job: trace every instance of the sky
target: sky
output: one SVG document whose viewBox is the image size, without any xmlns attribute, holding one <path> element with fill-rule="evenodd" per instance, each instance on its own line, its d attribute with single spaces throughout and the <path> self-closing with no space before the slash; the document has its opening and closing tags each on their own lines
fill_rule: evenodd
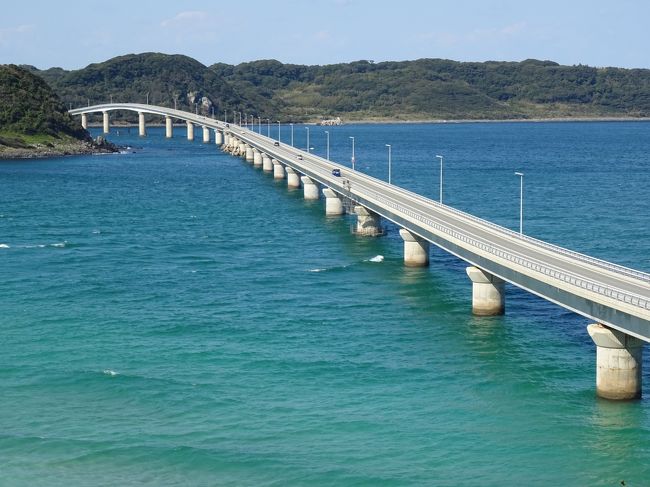
<svg viewBox="0 0 650 487">
<path fill-rule="evenodd" d="M 442 58 L 463 61 L 519 61 L 531 58 L 554 61 L 567 65 L 584 64 L 601 67 L 650 68 L 650 2 L 643 0 L 551 0 L 539 1 L 517 0 L 230 0 L 174 1 L 164 0 L 98 1 L 2 0 L 0 19 L 0 63 L 29 64 L 42 69 L 53 67 L 77 69 L 124 54 L 150 52 L 188 55 L 207 65 L 219 62 L 234 64 L 261 59 L 276 59 L 285 63 L 308 64 L 330 64 L 364 59 L 376 61 Z"/>
</svg>

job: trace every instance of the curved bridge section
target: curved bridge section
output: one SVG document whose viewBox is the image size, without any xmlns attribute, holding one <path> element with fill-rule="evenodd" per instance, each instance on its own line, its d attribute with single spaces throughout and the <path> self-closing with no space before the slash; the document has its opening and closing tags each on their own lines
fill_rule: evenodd
<svg viewBox="0 0 650 487">
<path fill-rule="evenodd" d="M 640 396 L 642 344 L 650 340 L 650 274 L 617 265 L 526 236 L 380 180 L 277 141 L 248 129 L 186 112 L 148 105 L 130 104 L 109 104 L 71 110 L 70 114 L 132 110 L 140 113 L 141 121 L 144 113 L 185 120 L 190 125 L 195 123 L 214 130 L 222 141 L 225 149 L 273 172 L 277 177 L 286 178 L 289 186 L 303 186 L 306 198 L 319 198 L 318 185 L 322 186 L 328 213 L 339 214 L 342 201 L 353 202 L 358 219 L 357 230 L 360 234 L 378 234 L 381 217 L 401 227 L 400 233 L 404 241 L 405 261 L 407 265 L 428 265 L 429 242 L 470 263 L 468 274 L 473 284 L 473 309 L 476 314 L 498 314 L 504 312 L 503 282 L 508 282 L 592 320 L 589 331 L 597 346 L 598 356 L 597 388 L 600 395 L 614 399 L 626 399 Z"/>
</svg>

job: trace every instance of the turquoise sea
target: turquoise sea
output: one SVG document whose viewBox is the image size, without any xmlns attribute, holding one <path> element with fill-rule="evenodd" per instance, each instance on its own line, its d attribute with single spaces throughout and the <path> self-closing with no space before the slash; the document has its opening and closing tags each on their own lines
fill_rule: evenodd
<svg viewBox="0 0 650 487">
<path fill-rule="evenodd" d="M 244 161 L 220 152 L 213 143 L 188 142 L 180 127 L 169 141 L 161 128 L 150 128 L 146 139 L 123 128 L 109 136 L 114 142 L 134 148 L 126 154 L 1 162 L 0 173 L 0 486 L 549 486 L 650 486 L 650 362 L 646 353 L 644 399 L 622 404 L 595 398 L 595 348 L 586 332 L 587 320 L 515 288 L 507 288 L 507 315 L 491 319 L 471 316 L 471 289 L 462 261 L 434 248 L 429 269 L 404 268 L 401 239 L 393 226 L 383 238 L 362 239 L 350 233 L 351 217 L 325 218 L 322 202 L 309 202 Z M 525 172 L 525 233 L 640 270 L 650 271 L 650 122 L 590 123 L 473 123 L 310 127 L 310 141 L 316 153 L 325 155 L 325 129 L 331 132 L 331 158 L 349 166 L 352 135 L 356 143 L 357 168 L 382 179 L 387 176 L 387 144 L 392 144 L 393 182 L 437 199 L 440 154 L 444 155 L 444 202 L 516 230 L 519 220 L 519 180 L 514 171 Z M 306 129 L 295 126 L 295 145 L 305 146 Z M 283 143 L 289 140 L 289 126 L 282 126 Z"/>
</svg>

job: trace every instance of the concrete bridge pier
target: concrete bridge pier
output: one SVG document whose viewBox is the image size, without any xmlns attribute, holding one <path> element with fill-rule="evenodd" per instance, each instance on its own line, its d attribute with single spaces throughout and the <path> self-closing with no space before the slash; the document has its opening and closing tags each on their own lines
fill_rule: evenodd
<svg viewBox="0 0 650 487">
<path fill-rule="evenodd" d="M 286 166 L 285 171 L 286 169 L 287 179 L 287 184 L 288 188 L 299 188 L 300 186 L 300 177 L 298 173 L 292 168 L 288 166 Z"/>
<path fill-rule="evenodd" d="M 260 151 L 254 148 L 254 152 L 253 165 L 256 167 L 262 166 L 263 157 L 266 155 Z"/>
<path fill-rule="evenodd" d="M 271 159 L 269 155 L 265 153 L 260 153 L 260 156 L 257 163 L 253 164 L 258 168 L 262 168 L 269 164 L 271 161 Z"/>
<path fill-rule="evenodd" d="M 237 154 L 238 155 L 243 158 L 247 159 L 246 154 L 247 144 L 239 139 L 238 143 L 238 147 Z"/>
<path fill-rule="evenodd" d="M 145 137 L 146 135 L 145 117 L 143 112 L 138 112 L 139 126 L 139 136 L 141 137 Z"/>
<path fill-rule="evenodd" d="M 382 234 L 381 223 L 381 217 L 376 213 L 360 205 L 354 207 L 354 212 L 357 216 L 357 221 L 355 233 L 364 236 L 377 236 Z"/>
<path fill-rule="evenodd" d="M 190 121 L 186 121 L 187 129 L 187 140 L 189 141 L 193 141 L 194 139 L 194 126 L 192 122 Z"/>
<path fill-rule="evenodd" d="M 223 145 L 224 141 L 224 137 L 223 132 L 220 131 L 216 129 L 214 129 L 215 144 L 219 146 Z"/>
<path fill-rule="evenodd" d="M 166 138 L 172 138 L 173 136 L 173 124 L 172 117 L 166 115 L 165 120 Z"/>
<path fill-rule="evenodd" d="M 202 127 L 203 143 L 209 143 L 210 141 L 210 132 L 209 127 L 205 126 Z"/>
<path fill-rule="evenodd" d="M 338 194 L 330 188 L 324 188 L 322 191 L 326 199 L 325 202 L 325 212 L 326 216 L 335 216 L 342 215 L 344 212 L 342 200 L 340 199 Z"/>
<path fill-rule="evenodd" d="M 596 359 L 596 390 L 599 397 L 614 400 L 628 400 L 640 398 L 642 389 L 642 377 L 643 341 L 637 338 L 600 324 L 590 324 L 587 328 L 589 334 L 596 345 L 597 354 Z"/>
<path fill-rule="evenodd" d="M 104 111 L 103 114 L 103 133 L 106 134 L 110 133 L 109 111 Z"/>
<path fill-rule="evenodd" d="M 82 128 L 87 129 L 88 127 L 87 115 L 86 113 L 82 113 L 81 116 L 81 122 Z"/>
<path fill-rule="evenodd" d="M 253 147 L 247 144 L 245 144 L 245 151 L 244 156 L 245 154 L 245 160 L 248 162 L 254 162 L 254 151 Z"/>
<path fill-rule="evenodd" d="M 273 164 L 273 173 L 274 179 L 284 179 L 285 177 L 285 170 L 283 165 L 278 161 L 274 159 L 272 160 Z"/>
<path fill-rule="evenodd" d="M 303 184 L 304 199 L 309 200 L 319 200 L 319 184 L 307 176 L 302 176 L 301 180 Z"/>
<path fill-rule="evenodd" d="M 481 316 L 491 316 L 504 314 L 505 310 L 505 283 L 502 279 L 474 266 L 466 267 L 466 271 L 472 283 L 472 311 L 474 315 Z"/>
<path fill-rule="evenodd" d="M 405 229 L 400 229 L 399 233 L 404 241 L 404 264 L 409 267 L 425 267 L 429 265 L 429 242 L 413 234 Z"/>
<path fill-rule="evenodd" d="M 267 157 L 262 159 L 263 163 L 262 168 L 264 172 L 272 172 L 273 170 L 273 159 L 267 156 Z"/>
</svg>

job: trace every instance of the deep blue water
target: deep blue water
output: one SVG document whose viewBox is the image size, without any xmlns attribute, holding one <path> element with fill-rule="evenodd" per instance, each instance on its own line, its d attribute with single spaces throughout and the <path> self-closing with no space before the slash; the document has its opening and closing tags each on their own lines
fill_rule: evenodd
<svg viewBox="0 0 650 487">
<path fill-rule="evenodd" d="M 364 239 L 350 234 L 351 217 L 325 218 L 322 202 L 305 202 L 300 195 L 239 159 L 224 154 L 211 144 L 188 143 L 179 127 L 170 142 L 157 127 L 143 140 L 122 128 L 111 140 L 136 147 L 133 154 L 0 162 L 0 264 L 3 280 L 0 302 L 0 486 L 238 485 L 559 485 L 650 485 L 650 364 L 646 355 L 644 400 L 617 404 L 595 398 L 595 349 L 586 332 L 587 320 L 512 287 L 507 289 L 507 314 L 493 319 L 471 316 L 471 288 L 462 262 L 434 248 L 429 269 L 408 269 L 401 264 L 401 239 L 392 226 L 386 238 Z M 392 144 L 393 182 L 437 199 L 440 154 L 445 156 L 444 202 L 516 230 L 519 222 L 519 170 L 525 173 L 525 233 L 634 268 L 650 271 L 650 123 L 508 123 L 311 126 L 309 143 L 317 154 L 325 155 L 325 129 L 331 132 L 331 158 L 348 165 L 355 136 L 357 168 L 380 178 L 387 178 L 387 144 Z M 306 146 L 306 129 L 295 126 L 295 146 Z M 283 142 L 289 141 L 289 127 L 282 126 Z"/>
</svg>

